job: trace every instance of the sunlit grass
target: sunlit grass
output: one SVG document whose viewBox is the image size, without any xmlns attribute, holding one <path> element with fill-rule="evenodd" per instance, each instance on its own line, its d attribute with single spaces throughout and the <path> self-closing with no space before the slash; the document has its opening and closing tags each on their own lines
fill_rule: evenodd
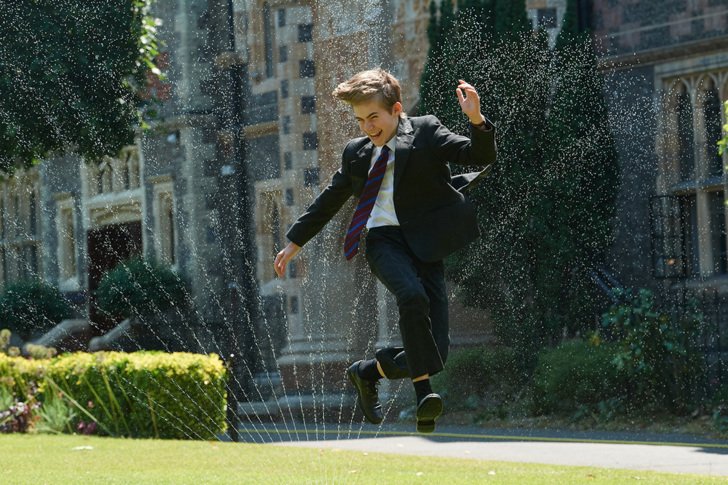
<svg viewBox="0 0 728 485">
<path fill-rule="evenodd" d="M 262 445 L 213 442 L 116 439 L 80 436 L 16 435 L 0 435 L 0 483 L 20 484 L 279 484 L 334 483 L 374 484 L 379 483 L 409 483 L 464 484 L 487 483 L 510 484 L 622 484 L 627 483 L 692 484 L 725 483 L 725 478 L 713 478 L 691 475 L 675 475 L 638 471 L 497 462 L 408 456 Z"/>
</svg>

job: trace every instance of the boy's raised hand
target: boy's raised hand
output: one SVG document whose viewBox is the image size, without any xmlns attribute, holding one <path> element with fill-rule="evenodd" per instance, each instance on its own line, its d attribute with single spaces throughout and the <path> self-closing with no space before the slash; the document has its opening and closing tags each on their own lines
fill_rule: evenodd
<svg viewBox="0 0 728 485">
<path fill-rule="evenodd" d="M 480 99 L 478 94 L 474 87 L 463 80 L 459 80 L 459 83 L 456 89 L 456 94 L 463 113 L 469 118 L 472 124 L 477 125 L 482 123 L 486 120 L 481 113 L 480 106 Z"/>
</svg>

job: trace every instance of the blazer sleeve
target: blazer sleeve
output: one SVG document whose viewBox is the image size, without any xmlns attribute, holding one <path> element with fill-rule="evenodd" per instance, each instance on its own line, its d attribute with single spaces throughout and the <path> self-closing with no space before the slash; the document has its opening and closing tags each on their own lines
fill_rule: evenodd
<svg viewBox="0 0 728 485">
<path fill-rule="evenodd" d="M 496 162 L 496 157 L 495 127 L 486 119 L 486 123 L 492 129 L 486 130 L 470 125 L 470 138 L 453 133 L 434 116 L 429 116 L 428 123 L 433 132 L 430 137 L 434 148 L 442 160 L 462 165 L 486 166 Z"/>
<path fill-rule="evenodd" d="M 302 247 L 321 230 L 333 217 L 353 194 L 352 186 L 348 166 L 348 147 L 344 151 L 341 168 L 335 172 L 328 186 L 321 192 L 307 209 L 293 224 L 286 233 L 286 237 L 292 242 Z"/>
</svg>

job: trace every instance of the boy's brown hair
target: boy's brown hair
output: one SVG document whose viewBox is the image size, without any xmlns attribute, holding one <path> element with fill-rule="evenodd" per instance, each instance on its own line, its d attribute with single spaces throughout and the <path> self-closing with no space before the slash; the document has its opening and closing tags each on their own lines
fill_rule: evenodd
<svg viewBox="0 0 728 485">
<path fill-rule="evenodd" d="M 402 102 L 400 85 L 398 80 L 388 72 L 380 68 L 376 68 L 359 72 L 346 81 L 339 84 L 332 93 L 333 96 L 340 100 L 350 104 L 358 104 L 363 102 L 367 102 L 374 98 L 378 98 L 383 103 L 384 107 L 391 111 L 395 103 Z"/>
</svg>

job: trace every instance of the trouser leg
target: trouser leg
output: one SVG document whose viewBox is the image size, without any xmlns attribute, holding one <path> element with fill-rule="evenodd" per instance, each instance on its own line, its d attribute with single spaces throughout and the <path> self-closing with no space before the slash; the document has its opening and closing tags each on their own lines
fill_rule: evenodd
<svg viewBox="0 0 728 485">
<path fill-rule="evenodd" d="M 405 354 L 390 349 L 386 351 L 389 364 L 394 363 L 397 369 L 387 369 L 384 360 L 380 360 L 387 376 L 391 378 L 415 377 L 439 372 L 443 366 L 443 355 L 446 356 L 449 343 L 447 312 L 447 301 L 442 262 L 434 263 L 423 263 L 414 256 L 402 236 L 399 228 L 378 228 L 369 232 L 367 239 L 367 258 L 373 273 L 395 297 L 399 311 L 399 326 Z"/>
</svg>

